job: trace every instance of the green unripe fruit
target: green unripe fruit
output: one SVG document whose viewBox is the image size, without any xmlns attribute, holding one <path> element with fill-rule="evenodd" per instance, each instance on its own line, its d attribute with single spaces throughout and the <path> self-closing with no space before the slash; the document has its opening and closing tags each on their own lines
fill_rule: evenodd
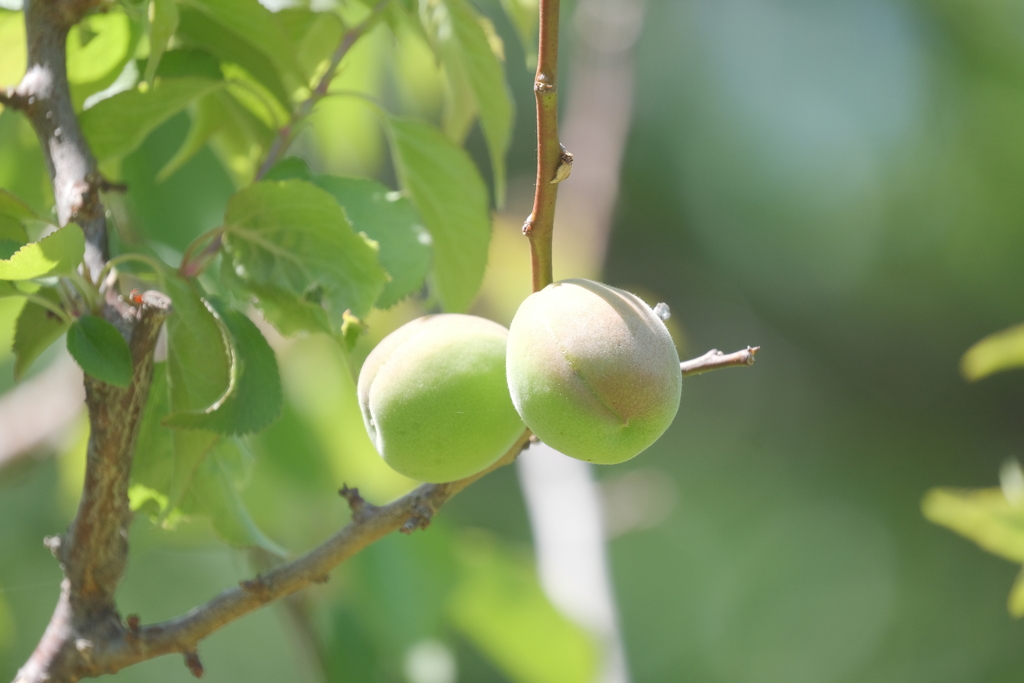
<svg viewBox="0 0 1024 683">
<path fill-rule="evenodd" d="M 575 279 L 557 282 L 528 297 L 519 308 L 510 327 L 507 357 L 507 377 L 514 405 L 528 428 L 542 441 L 558 451 L 578 459 L 601 464 L 614 464 L 630 459 L 651 445 L 669 427 L 679 407 L 682 379 L 678 354 L 665 324 L 642 300 L 630 293 L 589 280 Z"/>
<path fill-rule="evenodd" d="M 421 317 L 403 326 L 382 340 L 366 359 L 358 378 L 358 399 L 367 431 L 381 457 L 396 471 L 420 481 L 438 483 L 464 478 L 485 469 L 505 453 L 525 429 L 511 401 L 505 377 L 507 328 L 488 320 L 470 315 L 446 314 Z"/>
</svg>

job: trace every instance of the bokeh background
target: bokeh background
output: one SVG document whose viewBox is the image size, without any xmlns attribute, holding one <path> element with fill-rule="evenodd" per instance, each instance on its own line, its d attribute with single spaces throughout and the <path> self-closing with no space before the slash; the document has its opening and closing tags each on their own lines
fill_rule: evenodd
<svg viewBox="0 0 1024 683">
<path fill-rule="evenodd" d="M 957 373 L 963 351 L 982 336 L 1024 320 L 1024 4 L 986 0 L 564 0 L 563 111 L 579 171 L 562 187 L 556 276 L 584 275 L 666 302 L 681 355 L 763 346 L 757 366 L 686 379 L 678 419 L 662 439 L 636 460 L 594 471 L 604 502 L 608 559 L 631 681 L 638 683 L 1018 682 L 1024 669 L 1023 628 L 1005 609 L 1017 568 L 928 522 L 919 501 L 930 486 L 994 486 L 1001 462 L 1023 449 L 1024 378 L 1011 372 L 970 385 Z M 534 572 L 531 532 L 515 470 L 495 472 L 454 499 L 427 533 L 382 541 L 337 571 L 331 583 L 290 604 L 266 609 L 221 631 L 200 647 L 210 681 L 409 681 L 408 683 L 594 681 L 596 645 L 544 599 Z M 251 440 L 251 479 L 245 502 L 266 534 L 294 553 L 312 546 L 346 521 L 347 511 L 335 492 L 344 480 L 381 502 L 408 489 L 375 455 L 356 413 L 348 362 L 327 339 L 275 340 L 289 402 L 269 431 Z M 83 463 L 84 423 L 79 420 L 0 473 L 0 679 L 11 679 L 50 618 L 60 571 L 40 540 L 64 529 L 74 512 Z M 112 208 L 122 245 L 149 238 L 163 244 L 171 260 L 198 234 L 218 225 L 237 173 L 208 148 L 161 183 L 154 176 L 173 154 L 189 128 L 182 113 L 156 131 L 122 168 L 131 192 Z M 119 600 L 125 613 L 138 612 L 145 622 L 174 616 L 248 575 L 259 558 L 225 547 L 202 520 L 161 530 L 142 517 L 133 528 L 133 558 Z M 518 105 L 509 163 L 509 201 L 497 214 L 487 279 L 475 311 L 506 323 L 529 288 L 528 255 L 518 229 L 529 210 L 535 152 L 529 53 L 497 3 L 480 3 L 504 40 L 508 77 Z M 396 41 L 382 28 L 356 47 L 339 79 L 342 85 L 386 100 L 394 110 L 435 118 L 439 106 L 438 77 L 425 45 Z M 384 140 L 371 110 L 354 99 L 327 99 L 295 149 L 316 171 L 372 175 L 394 185 Z M 0 113 L 0 184 L 49 212 L 41 156 L 29 125 L 13 111 Z M 358 344 L 354 364 L 390 329 L 422 312 L 414 301 L 369 319 L 370 331 Z M 125 672 L 117 680 L 182 681 L 189 675 L 177 658 L 152 661 Z M 624 113 L 605 103 L 564 111 L 611 82 Z M 610 198 L 568 188 L 612 187 L 608 235 L 590 209 Z M 0 391 L 14 387 L 9 339 L 0 340 Z M 478 128 L 467 144 L 486 175 L 488 157 Z M 17 12 L 0 13 L 0 52 Z M 18 302 L 0 299 L 0 318 L 11 319 Z M 605 178 L 587 186 L 588 160 Z"/>
</svg>

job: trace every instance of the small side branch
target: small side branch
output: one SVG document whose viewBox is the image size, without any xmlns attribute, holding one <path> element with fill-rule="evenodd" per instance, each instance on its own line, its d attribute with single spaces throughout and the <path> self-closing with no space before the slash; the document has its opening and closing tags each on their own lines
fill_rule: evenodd
<svg viewBox="0 0 1024 683">
<path fill-rule="evenodd" d="M 746 349 L 725 355 L 720 350 L 714 349 L 697 358 L 685 361 L 680 364 L 682 376 L 689 376 L 729 367 L 750 366 L 754 365 L 756 355 L 761 347 L 747 347 Z"/>
<path fill-rule="evenodd" d="M 0 90 L 0 105 L 11 109 L 24 110 L 28 108 L 28 98 L 18 93 L 15 88 L 8 88 Z"/>
<path fill-rule="evenodd" d="M 534 85 L 537 114 L 537 170 L 533 210 L 522 229 L 530 242 L 534 291 L 539 291 L 553 281 L 552 250 L 555 209 L 557 199 L 558 183 L 567 178 L 571 171 L 573 156 L 559 143 L 558 128 L 558 97 L 557 86 L 558 64 L 558 43 L 560 0 L 539 0 L 539 29 L 538 64 Z"/>
<path fill-rule="evenodd" d="M 441 507 L 457 493 L 495 469 L 511 463 L 529 443 L 531 434 L 526 430 L 502 458 L 481 473 L 455 482 L 423 485 L 398 500 L 384 506 L 372 506 L 365 502 L 355 489 L 345 487 L 339 492 L 352 507 L 353 515 L 351 522 L 322 544 L 301 557 L 261 573 L 236 587 L 228 589 L 210 601 L 175 619 L 149 626 L 130 625 L 91 653 L 92 675 L 111 674 L 136 663 L 166 654 L 180 653 L 190 662 L 201 640 L 230 622 L 273 601 L 287 596 L 315 583 L 322 583 L 333 568 L 384 536 L 397 530 L 408 532 L 425 527 Z"/>
<path fill-rule="evenodd" d="M 291 116 L 288 122 L 278 132 L 256 174 L 255 180 L 261 180 L 271 168 L 281 159 L 293 140 L 301 124 L 312 112 L 318 102 L 327 96 L 329 87 L 335 76 L 342 60 L 360 37 L 370 30 L 381 16 L 389 0 L 379 0 L 367 18 L 359 24 L 346 31 L 332 56 L 327 69 L 307 99 L 300 103 Z"/>
</svg>

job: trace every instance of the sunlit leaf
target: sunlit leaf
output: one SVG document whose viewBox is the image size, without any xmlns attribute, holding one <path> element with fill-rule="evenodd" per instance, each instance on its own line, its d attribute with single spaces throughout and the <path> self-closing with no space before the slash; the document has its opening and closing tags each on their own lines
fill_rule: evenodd
<svg viewBox="0 0 1024 683">
<path fill-rule="evenodd" d="M 152 0 L 150 7 L 150 24 L 149 29 L 150 51 L 144 78 L 151 85 L 162 57 L 169 43 L 177 28 L 179 21 L 178 9 L 175 0 Z"/>
<path fill-rule="evenodd" d="M 228 95 L 220 91 L 210 93 L 199 99 L 193 113 L 189 132 L 179 148 L 158 173 L 156 179 L 158 183 L 164 181 L 183 166 L 204 148 L 212 135 L 231 122 L 231 116 L 225 108 L 222 99 Z"/>
<path fill-rule="evenodd" d="M 202 78 L 162 78 L 150 89 L 145 92 L 135 89 L 126 91 L 104 100 L 81 114 L 81 125 L 96 157 L 102 161 L 107 161 L 121 158 L 137 148 L 151 131 L 182 109 L 191 102 L 220 87 L 220 82 Z"/>
<path fill-rule="evenodd" d="M 538 0 L 501 0 L 501 5 L 514 27 L 523 49 L 526 60 L 527 67 L 531 69 L 535 68 L 537 60 L 536 34 L 538 17 Z"/>
<path fill-rule="evenodd" d="M 275 20 L 273 14 L 255 0 L 187 0 L 187 4 L 194 8 L 227 31 L 238 40 L 259 53 L 271 63 L 286 88 L 282 104 L 290 104 L 290 89 L 297 85 L 300 72 L 295 56 L 295 47 Z M 252 60 L 245 56 L 239 57 L 240 51 L 237 47 L 227 46 L 220 48 L 216 43 L 225 43 L 222 36 L 218 41 L 207 41 L 213 52 L 227 61 L 233 61 L 241 65 L 262 81 L 261 74 L 254 72 L 250 66 Z M 230 50 L 231 56 L 218 54 L 218 49 Z M 191 30 L 195 22 L 190 20 L 189 35 L 194 38 L 196 34 Z M 184 13 L 181 21 L 185 25 Z"/>
<path fill-rule="evenodd" d="M 1019 618 L 1024 617 L 1024 568 L 1016 578 L 1010 592 L 1007 605 L 1009 613 L 1015 618 Z"/>
<path fill-rule="evenodd" d="M 82 23 L 71 28 L 67 40 L 67 73 L 69 82 L 73 84 L 91 83 L 106 78 L 111 81 L 120 71 L 127 59 L 131 43 L 131 30 L 129 18 L 121 12 L 111 12 L 104 14 L 95 14 L 86 18 Z"/>
<path fill-rule="evenodd" d="M 443 634 L 447 602 L 457 580 L 458 568 L 453 552 L 453 538 L 444 526 L 432 527 L 430 534 L 419 534 L 406 538 L 396 535 L 386 536 L 366 549 L 361 555 L 357 567 L 360 604 L 368 624 L 376 633 L 378 642 L 387 643 L 393 651 L 403 652 L 422 639 L 436 638 Z"/>
<path fill-rule="evenodd" d="M 237 185 L 246 185 L 252 182 L 258 165 L 275 134 L 275 130 L 268 126 L 228 91 L 218 93 L 223 108 L 230 120 L 228 124 L 220 129 L 210 140 L 210 145 L 236 180 Z"/>
<path fill-rule="evenodd" d="M 0 52 L 0 87 L 6 87 L 18 84 L 25 74 L 27 58 L 25 24 L 23 12 L 0 11 L 0 44 L 3 48 Z"/>
<path fill-rule="evenodd" d="M 267 179 L 306 179 L 330 193 L 343 208 L 354 229 L 364 233 L 379 244 L 380 262 L 391 277 L 376 303 L 378 308 L 388 308 L 420 288 L 427 274 L 431 258 L 431 236 L 421 224 L 416 212 L 407 199 L 373 180 L 341 177 L 323 174 L 312 174 L 302 159 L 288 158 L 277 164 L 267 175 Z"/>
<path fill-rule="evenodd" d="M 322 306 L 335 331 L 339 331 L 346 309 L 361 317 L 368 312 L 384 287 L 387 277 L 378 260 L 376 244 L 357 234 L 332 196 L 320 188 L 301 180 L 258 182 L 238 192 L 229 202 L 225 217 L 224 251 L 238 280 L 256 292 L 271 290 L 279 297 L 287 295 L 297 302 L 306 302 Z M 269 318 L 273 312 L 263 309 Z"/>
<path fill-rule="evenodd" d="M 545 597 L 537 580 L 532 563 L 511 556 L 490 539 L 480 536 L 466 536 L 459 541 L 460 581 L 449 603 L 449 616 L 462 634 L 493 661 L 515 683 L 589 683 L 595 679 L 597 667 L 597 653 L 594 642 L 584 631 L 556 610 Z"/>
<path fill-rule="evenodd" d="M 431 236 L 421 224 L 415 210 L 407 199 L 372 180 L 319 175 L 312 178 L 315 184 L 331 193 L 342 207 L 356 230 L 363 232 L 379 244 L 381 264 L 393 279 L 385 287 L 376 305 L 381 308 L 388 308 L 421 287 L 429 269 L 431 258 Z"/>
<path fill-rule="evenodd" d="M 70 274 L 81 262 L 84 254 L 84 235 L 78 225 L 70 224 L 59 229 L 37 242 L 24 245 L 8 259 L 0 260 L 0 280 L 24 280 L 52 275 Z"/>
<path fill-rule="evenodd" d="M 455 52 L 451 59 L 459 59 L 473 93 L 492 164 L 496 203 L 499 207 L 503 205 L 505 192 L 505 161 L 511 135 L 513 113 L 511 96 L 506 85 L 503 66 L 494 51 L 479 17 L 466 0 L 445 0 L 451 20 L 453 45 L 442 50 L 442 56 Z"/>
<path fill-rule="evenodd" d="M 960 489 L 938 488 L 928 491 L 922 503 L 922 510 L 926 518 L 932 522 L 944 526 L 973 541 L 989 552 L 1019 563 L 1024 563 L 1024 504 L 1010 504 L 1001 488 L 973 489 Z"/>
<path fill-rule="evenodd" d="M 391 134 L 393 154 L 401 184 L 408 193 L 433 240 L 434 257 L 431 278 L 436 294 L 447 311 L 464 312 L 473 300 L 481 284 L 486 264 L 491 227 L 486 188 L 468 154 L 429 125 L 417 121 L 393 118 L 388 121 Z"/>
<path fill-rule="evenodd" d="M 340 42 L 344 29 L 340 18 L 334 13 L 313 11 L 296 7 L 284 9 L 275 13 L 274 17 L 296 47 L 296 58 L 307 80 L 318 74 Z"/>
<path fill-rule="evenodd" d="M 13 344 L 13 348 L 16 358 L 14 374 L 16 379 L 22 377 L 36 358 L 64 334 L 68 326 L 60 317 L 45 307 L 30 300 L 26 303 L 17 319 Z M 51 288 L 44 288 L 35 294 L 50 301 L 56 306 L 60 306 L 60 300 L 55 290 Z"/>
<path fill-rule="evenodd" d="M 84 315 L 75 321 L 67 331 L 67 350 L 87 375 L 112 385 L 125 388 L 130 384 L 132 376 L 132 359 L 128 345 L 118 330 L 110 323 L 103 319 L 93 315 Z"/>
<path fill-rule="evenodd" d="M 4 214 L 0 214 L 0 260 L 8 259 L 20 249 L 24 245 L 28 242 L 28 236 L 22 223 L 16 219 Z"/>
<path fill-rule="evenodd" d="M 210 304 L 229 332 L 232 346 L 231 379 L 228 392 L 212 406 L 202 411 L 178 412 L 168 418 L 166 424 L 174 428 L 206 429 L 224 434 L 241 434 L 259 431 L 271 423 L 280 412 L 283 399 L 279 373 L 274 353 L 259 330 L 247 316 L 212 298 Z"/>
<path fill-rule="evenodd" d="M 983 338 L 970 347 L 961 359 L 960 368 L 962 374 L 968 381 L 975 381 L 999 372 L 1016 368 L 1024 367 L 1024 323 Z"/>
<path fill-rule="evenodd" d="M 477 117 L 478 113 L 474 92 L 466 69 L 461 59 L 451 59 L 445 61 L 444 70 L 445 75 L 444 104 L 442 115 L 442 129 L 445 135 L 459 145 L 463 145 Z"/>
<path fill-rule="evenodd" d="M 132 485 L 142 487 L 136 491 L 136 498 L 131 501 L 133 510 L 138 510 L 144 503 L 153 502 L 157 508 L 153 513 L 158 515 L 166 512 L 168 501 L 167 496 L 174 473 L 174 445 L 171 429 L 162 424 L 170 411 L 167 366 L 166 362 L 154 363 L 150 389 L 140 422 L 131 474 Z"/>
<path fill-rule="evenodd" d="M 169 392 L 169 409 L 171 413 L 205 411 L 216 407 L 228 393 L 231 382 L 231 348 L 226 337 L 226 332 L 191 283 L 170 275 L 166 280 L 168 290 L 173 302 L 173 311 L 166 323 L 168 346 L 167 368 Z M 220 437 L 212 431 L 175 429 L 172 434 L 174 457 L 174 471 L 168 487 L 169 506 L 174 508 L 187 488 L 197 466 Z"/>
<path fill-rule="evenodd" d="M 189 489 L 190 504 L 185 509 L 191 514 L 199 512 L 209 517 L 217 533 L 228 543 L 237 547 L 259 547 L 279 557 L 287 556 L 287 551 L 269 538 L 253 520 L 245 505 L 240 493 L 240 479 L 248 465 L 245 461 L 248 457 L 232 439 L 224 439 L 215 446 L 197 468 Z"/>
<path fill-rule="evenodd" d="M 192 77 L 216 81 L 223 80 L 223 74 L 220 68 L 220 63 L 214 55 L 203 49 L 191 47 L 182 47 L 164 52 L 155 73 L 158 78 L 174 79 Z M 148 70 L 148 60 L 145 66 Z"/>
<path fill-rule="evenodd" d="M 0 189 L 0 213 L 11 217 L 18 220 L 34 219 L 38 218 L 29 205 L 12 193 L 4 189 Z"/>
</svg>

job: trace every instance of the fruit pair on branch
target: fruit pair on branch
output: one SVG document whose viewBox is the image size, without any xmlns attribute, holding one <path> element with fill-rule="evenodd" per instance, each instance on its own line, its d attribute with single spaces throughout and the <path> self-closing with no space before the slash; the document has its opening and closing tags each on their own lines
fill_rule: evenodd
<svg viewBox="0 0 1024 683">
<path fill-rule="evenodd" d="M 480 317 L 461 315 L 426 316 L 410 322 L 384 339 L 368 357 L 359 376 L 359 401 L 367 431 L 383 459 L 397 471 L 422 481 L 439 483 L 467 477 L 486 469 L 505 453 L 526 428 L 550 446 L 574 458 L 600 464 L 616 464 L 634 457 L 656 441 L 673 421 L 680 402 L 682 374 L 675 345 L 663 321 L 645 302 L 627 292 L 588 280 L 576 279 L 554 283 L 525 299 L 508 329 Z"/>
</svg>

